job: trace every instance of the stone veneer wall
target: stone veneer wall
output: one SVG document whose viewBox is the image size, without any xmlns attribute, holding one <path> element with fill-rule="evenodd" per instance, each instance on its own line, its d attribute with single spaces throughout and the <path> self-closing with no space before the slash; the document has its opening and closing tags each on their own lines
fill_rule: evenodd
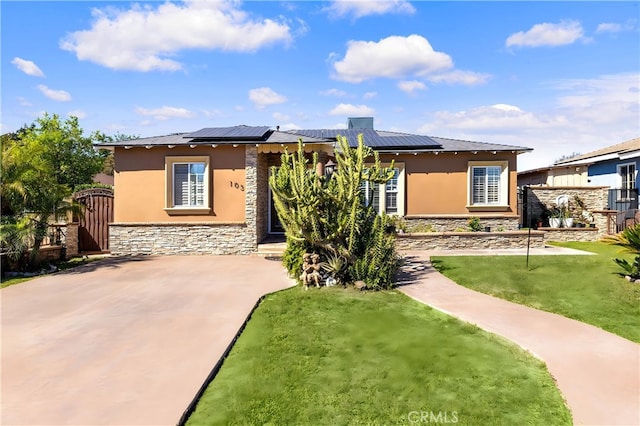
<svg viewBox="0 0 640 426">
<path fill-rule="evenodd" d="M 574 241 L 587 242 L 598 241 L 601 237 L 599 228 L 543 228 L 542 231 L 545 232 L 545 241 L 566 242 L 570 242 Z"/>
<path fill-rule="evenodd" d="M 248 230 L 246 224 L 232 224 L 192 223 L 176 224 L 172 223 L 160 224 L 156 223 L 150 224 L 119 224 L 115 223 L 110 225 L 109 232 L 111 255 L 126 255 L 159 254 L 167 255 L 182 254 L 249 254 L 257 250 L 257 245 L 255 239 L 255 233 Z"/>
<path fill-rule="evenodd" d="M 404 234 L 397 234 L 396 243 L 397 250 L 424 250 L 497 249 L 526 248 L 529 235 L 529 231 L 516 231 L 512 232 L 439 232 Z M 531 231 L 531 236 L 530 247 L 544 247 L 545 233 L 540 231 Z"/>
<path fill-rule="evenodd" d="M 570 206 L 575 207 L 574 197 L 579 196 L 584 202 L 587 210 L 591 212 L 606 209 L 608 201 L 608 187 L 560 187 L 532 186 L 528 188 L 528 205 L 531 211 L 531 218 L 541 217 L 544 210 L 551 207 L 555 204 L 557 197 L 564 195 L 568 195 L 570 202 Z"/>
<path fill-rule="evenodd" d="M 411 233 L 413 229 L 419 228 L 431 225 L 434 232 L 445 232 L 454 231 L 460 228 L 468 229 L 468 222 L 471 217 L 478 217 L 483 227 L 490 227 L 493 232 L 499 229 L 503 231 L 514 231 L 518 230 L 519 220 L 519 216 L 509 216 L 495 215 L 489 216 L 467 215 L 462 216 L 432 215 L 426 215 L 424 216 L 405 216 L 404 219 L 407 228 L 407 232 Z"/>
<path fill-rule="evenodd" d="M 258 201 L 258 190 L 257 186 L 259 165 L 257 147 L 248 144 L 245 148 L 245 223 L 218 223 L 214 222 L 198 223 L 112 223 L 109 227 L 109 238 L 110 250 L 113 255 L 161 254 L 165 255 L 178 254 L 249 254 L 257 251 L 258 236 L 257 231 L 259 222 L 257 205 Z"/>
<path fill-rule="evenodd" d="M 258 148 L 254 145 L 246 145 L 245 150 L 245 218 L 246 227 L 245 231 L 248 241 L 252 241 L 251 246 L 252 252 L 257 252 L 258 238 L 257 232 L 258 220 Z"/>
<path fill-rule="evenodd" d="M 553 206 L 557 198 L 562 195 L 568 195 L 571 207 L 575 207 L 574 197 L 579 196 L 585 204 L 586 208 L 592 215 L 595 228 L 560 228 L 556 229 L 552 228 L 544 228 L 543 230 L 548 233 L 546 241 L 597 241 L 607 234 L 609 229 L 607 215 L 606 207 L 608 202 L 608 187 L 601 186 L 595 187 L 558 187 L 532 186 L 528 188 L 528 201 L 531 211 L 531 218 L 541 217 L 544 210 Z"/>
</svg>

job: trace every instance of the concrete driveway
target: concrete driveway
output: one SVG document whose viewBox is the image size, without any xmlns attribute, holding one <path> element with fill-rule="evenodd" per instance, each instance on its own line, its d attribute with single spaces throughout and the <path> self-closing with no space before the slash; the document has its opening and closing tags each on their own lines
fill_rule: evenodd
<svg viewBox="0 0 640 426">
<path fill-rule="evenodd" d="M 1 424 L 7 425 L 175 425 L 261 295 L 294 285 L 279 262 L 251 256 L 172 256 L 167 257 L 111 258 L 92 263 L 72 271 L 40 278 L 1 290 Z"/>
</svg>

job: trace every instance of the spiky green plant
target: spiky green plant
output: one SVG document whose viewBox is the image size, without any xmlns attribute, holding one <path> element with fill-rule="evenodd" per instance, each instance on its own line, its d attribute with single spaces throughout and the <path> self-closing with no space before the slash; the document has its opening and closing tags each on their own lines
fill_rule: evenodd
<svg viewBox="0 0 640 426">
<path fill-rule="evenodd" d="M 371 256 L 369 244 L 391 241 L 381 235 L 376 238 L 376 233 L 387 235 L 388 220 L 376 225 L 376 213 L 371 206 L 364 205 L 362 188 L 365 181 L 377 184 L 385 183 L 394 176 L 393 164 L 389 167 L 382 167 L 377 153 L 364 144 L 363 137 L 359 135 L 357 148 L 350 148 L 346 138 L 338 136 L 335 158 L 337 164 L 335 173 L 331 177 L 317 175 L 315 167 L 319 157 L 314 153 L 310 162 L 305 154 L 301 139 L 296 153 L 285 152 L 282 156 L 281 165 L 273 168 L 269 182 L 272 191 L 274 205 L 287 237 L 288 245 L 298 245 L 302 243 L 308 249 L 321 255 L 324 260 L 334 256 L 343 259 L 346 265 L 345 281 L 355 274 L 353 267 L 358 259 L 367 258 L 383 261 L 389 256 Z M 389 278 L 385 264 L 371 268 L 380 271 L 376 274 L 367 273 L 365 282 L 373 287 L 390 287 L 394 277 Z M 285 265 L 293 277 L 300 271 L 290 268 L 298 266 L 292 258 Z M 392 250 L 395 263 L 395 250 L 393 244 L 386 251 Z M 381 279 L 372 275 L 380 275 L 387 278 Z"/>
<path fill-rule="evenodd" d="M 622 247 L 623 252 L 637 254 L 632 264 L 625 259 L 617 258 L 612 260 L 621 267 L 623 271 L 620 275 L 625 276 L 629 276 L 634 279 L 640 279 L 640 224 L 626 228 L 626 229 L 616 234 L 606 236 L 601 240 L 612 245 L 616 245 Z"/>
</svg>

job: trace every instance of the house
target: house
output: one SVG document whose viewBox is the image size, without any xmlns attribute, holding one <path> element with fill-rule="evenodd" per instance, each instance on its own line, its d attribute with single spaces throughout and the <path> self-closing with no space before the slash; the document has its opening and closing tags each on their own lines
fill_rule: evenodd
<svg viewBox="0 0 640 426">
<path fill-rule="evenodd" d="M 392 180 L 373 189 L 373 204 L 381 211 L 403 217 L 410 225 L 428 225 L 440 231 L 466 227 L 469 217 L 479 216 L 484 224 L 515 231 L 518 226 L 517 174 L 517 155 L 532 149 L 524 147 L 467 141 L 375 130 L 372 117 L 350 118 L 346 129 L 275 130 L 265 126 L 243 126 L 206 128 L 193 132 L 123 141 L 113 141 L 100 145 L 113 148 L 115 160 L 115 201 L 114 220 L 110 225 L 110 249 L 113 254 L 168 254 L 189 253 L 244 254 L 256 251 L 258 243 L 270 235 L 283 233 L 271 201 L 268 179 L 270 167 L 279 165 L 281 155 L 285 148 L 292 152 L 297 150 L 299 138 L 303 141 L 305 153 L 318 153 L 317 173 L 324 173 L 324 165 L 333 160 L 337 135 L 348 137 L 350 145 L 356 146 L 358 134 L 362 134 L 366 144 L 378 152 L 383 163 L 389 165 L 393 159 L 396 173 Z"/>
<path fill-rule="evenodd" d="M 581 187 L 609 187 L 607 205 L 600 207 L 608 210 L 625 211 L 629 209 L 637 209 L 638 184 L 637 179 L 638 162 L 640 158 L 640 138 L 636 138 L 627 141 L 557 162 L 553 166 L 520 172 L 518 174 L 518 186 Z"/>
</svg>

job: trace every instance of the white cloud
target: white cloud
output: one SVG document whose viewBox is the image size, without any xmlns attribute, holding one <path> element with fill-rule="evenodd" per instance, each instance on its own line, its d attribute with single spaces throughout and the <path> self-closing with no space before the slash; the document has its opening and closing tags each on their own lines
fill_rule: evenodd
<svg viewBox="0 0 640 426">
<path fill-rule="evenodd" d="M 622 25 L 615 23 L 600 23 L 596 29 L 596 33 L 602 33 L 609 32 L 614 33 L 622 31 Z"/>
<path fill-rule="evenodd" d="M 290 116 L 286 114 L 278 113 L 280 112 L 276 112 L 272 114 L 272 116 L 276 121 L 281 122 L 290 120 Z"/>
<path fill-rule="evenodd" d="M 561 92 L 565 93 L 557 99 L 558 107 L 572 116 L 574 120 L 590 127 L 595 125 L 604 126 L 628 121 L 635 124 L 635 131 L 640 132 L 639 120 L 640 116 L 639 108 L 640 74 L 636 73 L 623 73 L 625 74 L 605 75 L 595 79 L 567 79 L 551 83 L 552 87 Z"/>
<path fill-rule="evenodd" d="M 367 92 L 363 94 L 363 99 L 371 99 L 375 98 L 378 94 L 377 92 Z"/>
<path fill-rule="evenodd" d="M 150 109 L 140 107 L 136 107 L 135 112 L 139 115 L 143 116 L 152 117 L 157 120 L 167 120 L 171 118 L 192 118 L 197 115 L 193 112 L 184 108 L 179 108 L 168 106 L 164 106 L 160 108 Z M 149 120 L 145 120 L 146 123 Z"/>
<path fill-rule="evenodd" d="M 219 118 L 223 116 L 224 115 L 223 112 L 217 109 L 214 109 L 210 110 L 201 110 L 202 113 L 205 117 L 210 118 Z"/>
<path fill-rule="evenodd" d="M 390 13 L 401 14 L 411 14 L 415 13 L 415 9 L 408 1 L 402 0 L 335 0 L 327 7 L 323 10 L 328 12 L 330 16 L 338 18 L 350 15 L 355 19 L 370 15 L 382 15 Z"/>
<path fill-rule="evenodd" d="M 57 101 L 64 102 L 71 100 L 71 95 L 67 92 L 63 90 L 55 90 L 51 89 L 46 86 L 41 84 L 36 87 L 42 92 L 40 93 L 44 94 L 47 98 Z"/>
<path fill-rule="evenodd" d="M 343 97 L 347 95 L 348 94 L 344 91 L 337 89 L 334 88 L 323 91 L 320 92 L 320 95 L 325 96 Z"/>
<path fill-rule="evenodd" d="M 447 70 L 453 67 L 453 63 L 449 55 L 434 51 L 428 40 L 419 35 L 411 35 L 407 37 L 393 36 L 383 39 L 378 42 L 356 41 L 350 41 L 347 46 L 347 51 L 343 59 L 334 63 L 334 78 L 353 83 L 359 83 L 366 80 L 382 77 L 389 78 L 403 78 L 407 76 L 423 76 Z"/>
<path fill-rule="evenodd" d="M 504 104 L 498 104 L 489 106 L 482 106 L 468 110 L 455 112 L 442 111 L 435 113 L 435 123 L 419 128 L 421 133 L 428 132 L 432 130 L 444 128 L 478 132 L 489 130 L 496 133 L 512 132 L 514 130 L 548 128 L 562 126 L 566 126 L 568 122 L 565 117 L 544 116 L 525 111 L 516 106 Z"/>
<path fill-rule="evenodd" d="M 340 103 L 329 112 L 330 115 L 356 116 L 375 116 L 375 110 L 365 105 L 354 105 L 350 104 Z"/>
<path fill-rule="evenodd" d="M 183 49 L 203 49 L 245 52 L 253 52 L 263 47 L 277 43 L 289 43 L 292 39 L 289 26 L 270 19 L 254 20 L 245 12 L 237 8 L 238 2 L 210 1 L 186 1 L 182 3 L 164 3 L 156 7 L 147 4 L 143 6 L 135 5 L 130 10 L 120 10 L 113 7 L 93 10 L 94 21 L 90 29 L 71 33 L 61 40 L 60 47 L 65 50 L 74 52 L 79 60 L 86 60 L 117 70 L 151 71 L 156 70 L 174 71 L 182 69 L 183 65 L 172 58 Z"/>
<path fill-rule="evenodd" d="M 45 75 L 41 70 L 34 62 L 17 57 L 16 57 L 10 62 L 14 65 L 21 71 L 28 75 L 40 77 L 44 77 Z"/>
<path fill-rule="evenodd" d="M 426 85 L 422 82 L 414 80 L 410 81 L 400 81 L 398 84 L 398 88 L 404 92 L 410 95 L 415 94 L 413 93 L 417 90 L 426 90 Z"/>
<path fill-rule="evenodd" d="M 283 131 L 294 130 L 298 130 L 302 128 L 293 123 L 288 123 L 286 124 L 280 125 L 280 130 Z"/>
<path fill-rule="evenodd" d="M 551 46 L 559 46 L 571 44 L 583 38 L 584 32 L 580 23 L 572 20 L 566 20 L 557 24 L 549 23 L 536 24 L 531 29 L 526 32 L 520 31 L 509 36 L 506 41 L 506 47 L 528 47 Z"/>
<path fill-rule="evenodd" d="M 434 75 L 427 76 L 426 79 L 431 82 L 435 83 L 458 84 L 462 84 L 470 86 L 485 84 L 491 76 L 488 74 L 484 74 L 467 71 L 457 70 L 453 71 Z"/>
<path fill-rule="evenodd" d="M 531 147 L 535 151 L 531 154 L 525 154 L 518 157 L 518 171 L 550 165 L 561 156 L 575 151 L 588 152 L 637 137 L 640 131 L 639 119 L 640 115 L 638 99 L 640 73 L 623 73 L 623 74 L 607 75 L 592 79 L 570 79 L 551 82 L 546 86 L 557 94 L 555 103 L 540 111 L 529 111 L 512 104 L 497 104 L 460 111 L 440 111 L 434 114 L 427 123 L 418 129 L 418 133 L 462 139 Z"/>
<path fill-rule="evenodd" d="M 29 102 L 26 98 L 20 97 L 15 98 L 18 100 L 20 106 L 24 106 L 27 107 L 32 106 L 31 102 Z"/>
<path fill-rule="evenodd" d="M 87 113 L 85 111 L 79 110 L 72 110 L 67 113 L 67 116 L 72 117 L 70 116 L 74 116 L 78 118 L 79 119 L 83 119 L 87 117 Z"/>
<path fill-rule="evenodd" d="M 279 104 L 283 103 L 287 101 L 286 97 L 277 93 L 270 88 L 266 87 L 251 89 L 249 92 L 249 97 L 250 101 L 254 103 L 255 107 L 259 109 L 262 109 L 269 105 Z"/>
</svg>

